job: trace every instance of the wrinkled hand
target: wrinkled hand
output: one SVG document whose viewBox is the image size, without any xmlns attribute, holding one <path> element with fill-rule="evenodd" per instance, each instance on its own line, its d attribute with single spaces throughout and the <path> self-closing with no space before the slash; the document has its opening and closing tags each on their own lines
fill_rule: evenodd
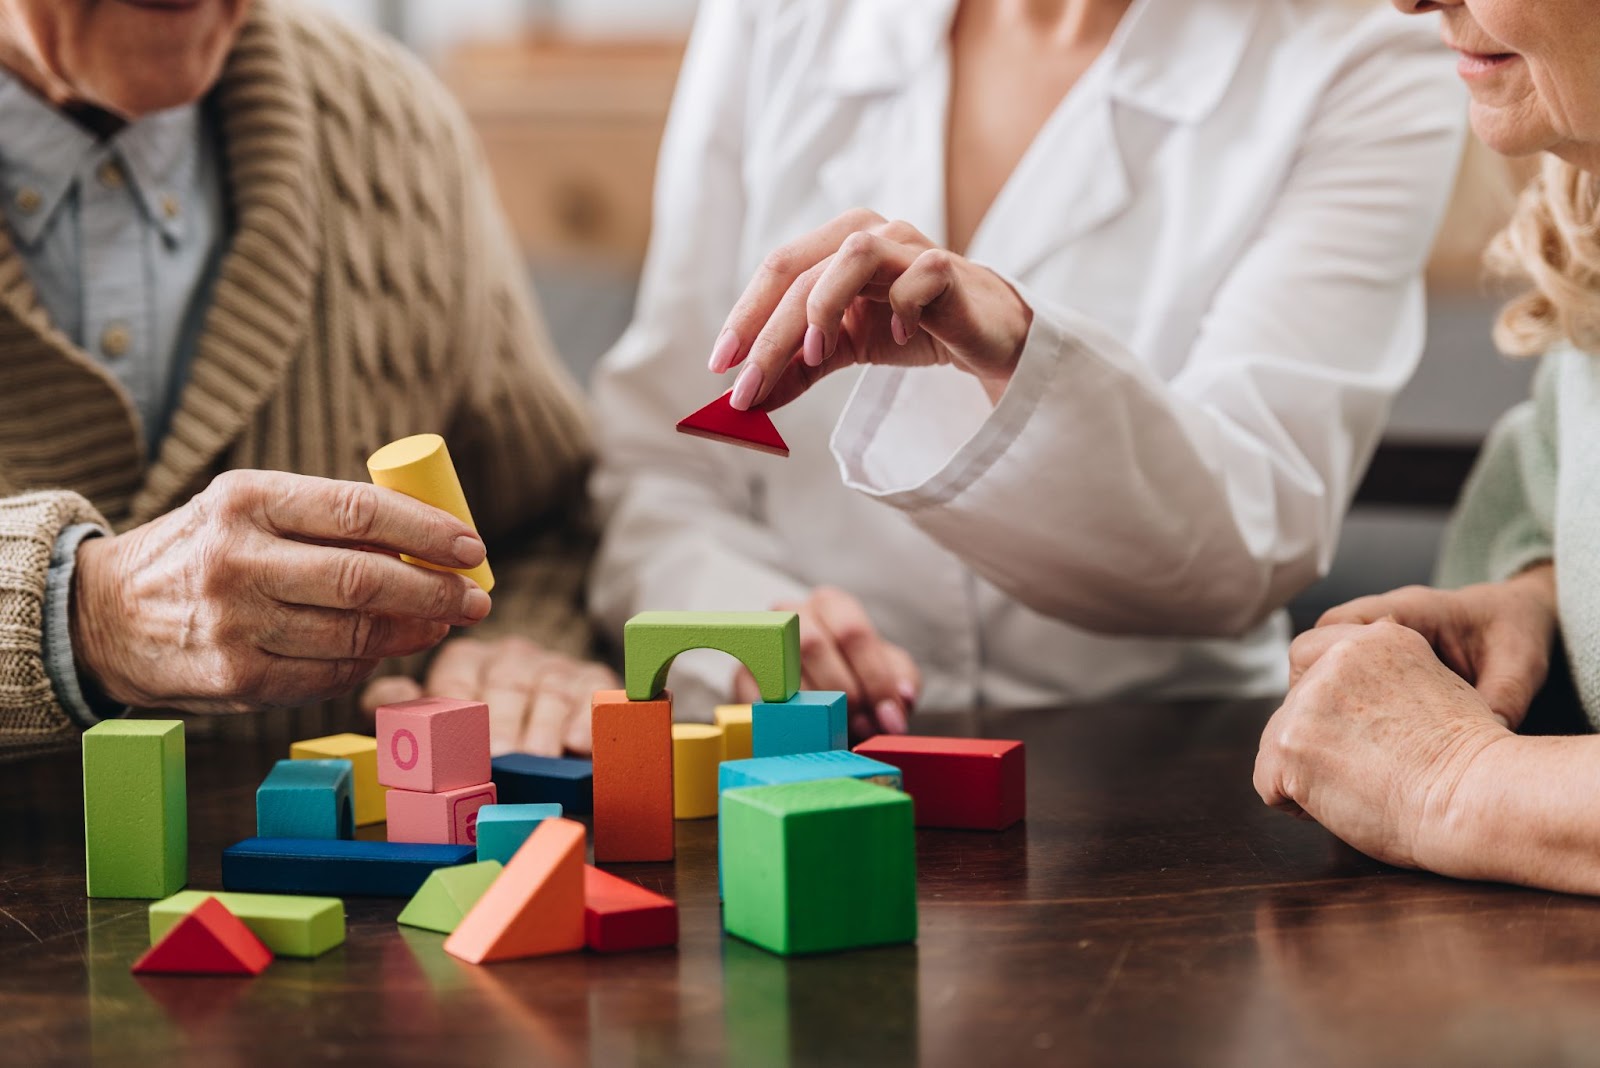
<svg viewBox="0 0 1600 1068">
<path fill-rule="evenodd" d="M 116 537 L 88 539 L 78 550 L 71 634 L 80 671 L 113 700 L 135 706 L 230 712 L 308 702 L 347 692 L 373 671 L 381 659 L 423 651 L 443 639 L 451 626 L 473 625 L 489 613 L 490 598 L 467 577 L 418 567 L 387 554 L 404 553 L 440 566 L 470 567 L 484 559 L 484 545 L 470 527 L 444 512 L 397 493 L 365 484 L 262 471 L 223 473 L 189 503 L 158 519 Z"/>
<path fill-rule="evenodd" d="M 799 613 L 803 689 L 843 691 L 848 698 L 850 735 L 857 740 L 881 732 L 904 734 L 921 688 L 921 675 L 908 652 L 880 637 L 859 600 L 841 590 L 825 587 L 816 589 L 805 602 L 774 605 L 774 610 Z M 734 680 L 735 701 L 753 704 L 762 700 L 755 679 L 742 667 Z"/>
<path fill-rule="evenodd" d="M 492 753 L 525 752 L 546 756 L 562 756 L 563 750 L 586 755 L 592 750 L 590 712 L 592 695 L 596 690 L 621 688 L 619 678 L 605 665 L 552 652 L 532 641 L 515 636 L 489 641 L 461 637 L 448 642 L 438 653 L 423 684 L 402 676 L 374 679 L 363 693 L 361 705 L 370 714 L 379 706 L 431 695 L 484 702 L 490 711 Z"/>
<path fill-rule="evenodd" d="M 998 401 L 1015 368 L 1032 322 L 1032 311 L 1012 286 L 994 272 L 935 245 L 908 223 L 887 221 L 874 212 L 858 208 L 769 254 L 729 315 L 710 358 L 710 370 L 719 374 L 746 359 L 729 399 L 734 409 L 777 408 L 795 399 L 826 374 L 856 364 L 953 365 L 979 378 L 992 399 Z"/>
<path fill-rule="evenodd" d="M 1455 875 L 1474 871 L 1458 816 L 1471 799 L 1457 792 L 1468 772 L 1492 746 L 1515 737 L 1496 719 L 1484 697 L 1438 659 L 1422 634 L 1391 621 L 1364 625 L 1346 624 L 1327 627 L 1328 646 L 1303 674 L 1263 732 L 1253 782 L 1265 803 L 1294 814 L 1309 816 L 1356 849 L 1385 862 Z"/>
<path fill-rule="evenodd" d="M 1558 624 L 1552 566 L 1547 562 L 1503 582 L 1480 584 L 1453 591 L 1414 586 L 1375 596 L 1363 597 L 1328 611 L 1315 628 L 1298 637 L 1291 648 L 1291 685 L 1339 639 L 1338 626 L 1392 620 L 1423 635 L 1443 662 L 1476 687 L 1494 713 L 1515 730 L 1548 676 L 1550 655 Z"/>
</svg>

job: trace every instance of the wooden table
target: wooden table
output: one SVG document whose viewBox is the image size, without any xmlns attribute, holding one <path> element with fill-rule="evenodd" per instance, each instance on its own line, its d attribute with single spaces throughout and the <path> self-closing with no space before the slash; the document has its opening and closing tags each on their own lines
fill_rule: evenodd
<svg viewBox="0 0 1600 1068">
<path fill-rule="evenodd" d="M 84 899 L 76 753 L 0 770 L 0 1061 L 224 1065 L 249 1063 L 644 1064 L 1085 1065 L 1553 1064 L 1600 1061 L 1600 905 L 1582 898 L 1449 881 L 1386 869 L 1342 847 L 1319 828 L 1265 810 L 1249 786 L 1256 741 L 1271 703 L 1129 705 L 955 718 L 947 728 L 1024 739 L 1029 745 L 1029 820 L 1006 833 L 920 832 L 921 937 L 917 945 L 785 961 L 721 935 L 715 893 L 715 821 L 678 824 L 678 863 L 617 869 L 679 899 L 683 918 L 679 949 L 608 958 L 584 954 L 472 968 L 442 954 L 439 937 L 395 925 L 399 901 L 350 899 L 348 944 L 313 962 L 278 960 L 257 980 L 133 979 L 127 967 L 147 941 L 144 903 Z M 289 741 L 254 728 L 249 737 L 194 740 L 189 751 L 192 886 L 217 887 L 219 848 L 252 832 L 254 786 Z"/>
</svg>

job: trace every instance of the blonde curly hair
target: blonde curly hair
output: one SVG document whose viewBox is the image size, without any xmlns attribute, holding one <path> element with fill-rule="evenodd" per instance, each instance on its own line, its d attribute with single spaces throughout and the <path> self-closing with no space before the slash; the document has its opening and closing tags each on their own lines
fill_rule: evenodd
<svg viewBox="0 0 1600 1068">
<path fill-rule="evenodd" d="M 1600 355 L 1600 176 L 1580 169 L 1553 156 L 1545 156 L 1538 175 L 1521 194 L 1511 220 L 1488 247 L 1487 264 L 1498 275 L 1530 284 L 1532 289 L 1512 299 L 1503 310 L 1495 330 L 1496 345 L 1509 356 L 1535 356 L 1566 342 Z"/>
</svg>

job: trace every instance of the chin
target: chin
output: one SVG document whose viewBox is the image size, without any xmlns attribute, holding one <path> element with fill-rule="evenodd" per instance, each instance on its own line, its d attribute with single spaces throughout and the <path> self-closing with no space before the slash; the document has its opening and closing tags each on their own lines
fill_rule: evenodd
<svg viewBox="0 0 1600 1068">
<path fill-rule="evenodd" d="M 170 68 L 147 71 L 117 71 L 118 77 L 105 78 L 91 88 L 96 104 L 130 119 L 136 119 L 143 116 L 196 102 L 206 95 L 212 87 L 220 70 L 220 62 L 215 70 L 211 69 L 177 72 Z"/>
<path fill-rule="evenodd" d="M 1554 132 L 1540 124 L 1517 120 L 1505 114 L 1502 109 L 1487 108 L 1474 104 L 1470 112 L 1472 130 L 1485 145 L 1500 155 L 1513 158 L 1529 157 L 1550 149 L 1556 140 Z"/>
</svg>

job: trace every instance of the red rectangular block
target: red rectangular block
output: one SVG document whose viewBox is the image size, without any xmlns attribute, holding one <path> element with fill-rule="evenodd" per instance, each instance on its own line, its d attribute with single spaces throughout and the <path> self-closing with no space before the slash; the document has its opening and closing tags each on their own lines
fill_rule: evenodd
<svg viewBox="0 0 1600 1068">
<path fill-rule="evenodd" d="M 904 790 L 913 797 L 917 827 L 1003 830 L 1025 816 L 1025 752 L 1023 742 L 987 739 L 878 735 L 859 744 L 853 751 L 901 769 Z"/>
<path fill-rule="evenodd" d="M 596 691 L 592 697 L 591 720 L 593 743 L 593 838 L 595 862 L 670 861 L 674 856 L 672 726 L 672 701 L 670 693 L 654 701 L 629 701 L 624 690 Z"/>
<path fill-rule="evenodd" d="M 589 949 L 601 952 L 616 952 L 674 946 L 678 939 L 678 911 L 675 902 L 636 884 L 591 866 L 586 866 L 584 887 L 585 909 L 585 941 Z"/>
</svg>

